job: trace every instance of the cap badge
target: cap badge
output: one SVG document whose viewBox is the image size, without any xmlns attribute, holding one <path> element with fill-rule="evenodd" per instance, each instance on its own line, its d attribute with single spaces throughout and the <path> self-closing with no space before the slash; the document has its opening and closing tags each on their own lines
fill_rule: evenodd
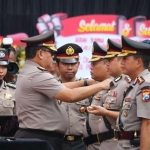
<svg viewBox="0 0 150 150">
<path fill-rule="evenodd" d="M 94 53 L 94 47 L 92 47 L 92 53 Z"/>
<path fill-rule="evenodd" d="M 5 93 L 4 96 L 5 99 L 10 100 L 12 99 L 12 95 L 9 93 Z"/>
<path fill-rule="evenodd" d="M 0 58 L 4 58 L 5 57 L 5 53 L 2 51 L 0 51 Z"/>
<path fill-rule="evenodd" d="M 73 55 L 74 54 L 74 50 L 70 45 L 66 50 L 66 54 L 69 55 Z"/>
</svg>

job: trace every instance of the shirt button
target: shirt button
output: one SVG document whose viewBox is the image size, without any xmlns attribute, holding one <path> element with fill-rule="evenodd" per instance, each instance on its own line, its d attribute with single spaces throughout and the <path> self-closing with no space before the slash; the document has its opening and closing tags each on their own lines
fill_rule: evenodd
<svg viewBox="0 0 150 150">
<path fill-rule="evenodd" d="M 102 119 L 101 118 L 97 121 L 101 122 Z"/>
</svg>

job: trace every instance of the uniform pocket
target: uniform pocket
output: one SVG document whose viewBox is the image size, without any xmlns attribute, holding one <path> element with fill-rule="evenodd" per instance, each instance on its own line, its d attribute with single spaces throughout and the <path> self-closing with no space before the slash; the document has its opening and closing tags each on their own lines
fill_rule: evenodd
<svg viewBox="0 0 150 150">
<path fill-rule="evenodd" d="M 4 100 L 2 103 L 3 107 L 8 108 L 13 108 L 14 106 L 14 101 L 10 100 Z"/>
</svg>

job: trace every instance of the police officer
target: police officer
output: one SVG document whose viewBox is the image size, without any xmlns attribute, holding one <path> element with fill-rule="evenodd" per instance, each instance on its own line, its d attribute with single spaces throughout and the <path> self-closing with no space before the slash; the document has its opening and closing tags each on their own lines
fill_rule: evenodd
<svg viewBox="0 0 150 150">
<path fill-rule="evenodd" d="M 92 54 L 92 58 L 90 59 L 91 65 L 91 77 L 98 82 L 100 82 L 110 77 L 107 67 L 107 60 L 103 57 L 107 54 L 106 49 L 100 46 L 95 42 L 93 43 Z M 84 138 L 83 140 L 86 146 L 86 149 L 89 150 L 99 150 L 99 148 L 100 144 L 98 139 L 97 136 L 99 132 L 99 124 L 101 124 L 102 118 L 101 116 L 96 116 L 93 114 L 88 114 L 86 122 L 86 126 L 84 126 Z M 107 93 L 107 90 L 100 90 L 100 91 L 94 94 L 90 102 L 90 104 L 100 106 L 98 105 L 102 105 L 102 96 Z"/>
<path fill-rule="evenodd" d="M 16 87 L 14 85 L 10 84 L 8 84 L 3 80 L 7 73 L 8 69 L 9 62 L 8 59 L 8 51 L 6 49 L 2 48 L 0 48 L 0 94 L 1 92 L 0 97 L 0 115 L 11 115 L 15 114 L 15 91 Z"/>
<path fill-rule="evenodd" d="M 103 105 L 99 106 L 100 107 L 92 106 L 96 109 L 90 113 L 102 115 L 101 116 L 101 122 L 99 125 L 99 133 L 100 145 L 99 150 L 106 150 L 110 148 L 110 146 L 112 150 L 116 150 L 117 148 L 117 144 L 115 140 L 114 142 L 114 133 L 113 129 L 116 129 L 116 120 L 119 114 L 120 106 L 123 98 L 123 94 L 125 89 L 128 85 L 130 81 L 130 78 L 123 74 L 122 75 L 121 63 L 121 59 L 116 56 L 121 52 L 121 45 L 116 43 L 109 39 L 108 38 L 107 47 L 108 45 L 107 54 L 104 58 L 108 59 L 107 67 L 110 75 L 114 77 L 114 79 L 111 83 L 110 85 L 110 89 L 107 94 L 106 94 L 102 97 Z"/>
<path fill-rule="evenodd" d="M 130 85 L 126 90 L 124 94 L 124 98 L 122 103 L 122 107 L 117 122 L 119 129 L 119 131 L 115 131 L 115 137 L 119 140 L 118 143 L 118 148 L 119 150 L 123 150 L 127 149 L 134 150 L 140 149 L 141 150 L 148 150 L 150 147 L 150 139 L 149 135 L 150 131 L 150 98 L 150 74 L 147 68 L 148 68 L 150 58 L 149 53 L 150 55 L 150 45 L 143 43 L 134 41 L 123 36 L 122 37 L 122 51 L 123 53 L 118 55 L 123 57 L 122 62 L 122 67 L 124 74 L 128 74 L 132 81 Z"/>
<path fill-rule="evenodd" d="M 19 123 L 20 128 L 16 133 L 15 137 L 29 138 L 37 138 L 41 139 L 46 140 L 53 146 L 55 150 L 62 150 L 62 144 L 64 136 L 68 128 L 67 124 L 68 120 L 68 116 L 66 111 L 64 105 L 62 105 L 60 101 L 71 102 L 79 101 L 88 97 L 95 93 L 100 89 L 109 88 L 109 84 L 110 80 L 107 80 L 101 83 L 100 83 L 85 87 L 81 87 L 88 84 L 89 84 L 88 80 L 83 80 L 76 82 L 70 83 L 66 83 L 62 84 L 56 80 L 57 79 L 45 70 L 47 69 L 52 62 L 53 54 L 56 50 L 54 46 L 54 31 L 52 30 L 47 33 L 22 40 L 21 41 L 27 44 L 25 51 L 26 51 L 26 59 L 27 59 L 23 68 L 18 76 L 17 83 L 16 95 L 16 100 L 17 112 Z M 66 48 L 66 53 L 76 56 L 77 54 L 71 50 Z M 79 86 L 81 88 L 75 88 Z"/>
<path fill-rule="evenodd" d="M 68 128 L 64 138 L 63 146 L 63 150 L 85 150 L 85 146 L 81 138 L 83 137 L 83 128 L 85 125 L 86 114 L 83 107 L 85 107 L 89 105 L 89 98 L 73 103 L 69 103 L 63 102 L 63 103 L 65 106 L 69 120 L 68 118 Z M 56 56 L 57 59 L 56 60 L 60 74 L 60 79 L 59 79 L 62 83 L 69 82 L 73 82 L 77 80 L 76 75 L 77 72 L 80 64 L 79 59 L 79 53 L 82 53 L 82 51 L 81 47 L 76 44 L 71 43 L 67 43 L 69 44 L 66 44 L 57 49 Z M 67 53 L 66 49 L 70 49 Z M 75 52 L 78 55 L 74 56 Z M 71 56 L 69 52 L 73 53 L 72 54 Z"/>
</svg>

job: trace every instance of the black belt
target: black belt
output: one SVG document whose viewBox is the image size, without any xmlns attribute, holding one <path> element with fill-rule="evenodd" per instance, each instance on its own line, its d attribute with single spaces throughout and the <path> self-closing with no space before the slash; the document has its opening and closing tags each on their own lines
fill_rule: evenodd
<svg viewBox="0 0 150 150">
<path fill-rule="evenodd" d="M 114 130 L 114 135 L 115 139 L 120 140 L 120 139 L 124 139 L 128 140 L 139 137 L 140 135 L 140 131 L 122 131 Z"/>
<path fill-rule="evenodd" d="M 64 138 L 64 134 L 53 131 L 49 131 L 34 129 L 25 129 L 19 128 L 20 131 L 26 131 L 31 133 L 35 133 L 44 135 L 57 138 L 62 139 Z"/>
<path fill-rule="evenodd" d="M 68 141 L 72 142 L 73 141 L 77 141 L 81 140 L 83 136 L 71 135 L 66 135 L 65 134 L 64 141 Z"/>
<path fill-rule="evenodd" d="M 109 131 L 96 134 L 88 136 L 89 137 L 83 138 L 84 145 L 85 144 L 87 146 L 96 142 L 100 142 L 100 143 L 106 140 L 110 139 L 114 137 L 114 131 L 113 130 L 109 130 Z"/>
</svg>

